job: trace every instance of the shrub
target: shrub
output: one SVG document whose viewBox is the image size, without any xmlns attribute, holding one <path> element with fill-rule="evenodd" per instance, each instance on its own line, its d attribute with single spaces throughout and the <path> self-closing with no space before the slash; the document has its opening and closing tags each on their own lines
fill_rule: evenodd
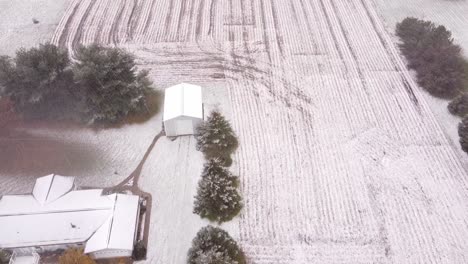
<svg viewBox="0 0 468 264">
<path fill-rule="evenodd" d="M 11 256 L 12 255 L 11 252 L 6 250 L 0 249 L 0 264 L 9 264 Z"/>
<path fill-rule="evenodd" d="M 219 228 L 210 226 L 206 226 L 201 229 L 193 240 L 192 245 L 188 253 L 188 264 L 245 264 L 246 262 L 244 254 L 234 239 L 225 231 Z"/>
<path fill-rule="evenodd" d="M 132 255 L 132 258 L 137 261 L 142 260 L 146 258 L 147 250 L 146 246 L 144 245 L 143 241 L 140 240 L 135 244 Z"/>
<path fill-rule="evenodd" d="M 468 117 L 465 116 L 461 122 L 458 126 L 458 133 L 460 138 L 459 141 L 461 145 L 462 150 L 468 153 Z"/>
<path fill-rule="evenodd" d="M 87 255 L 83 253 L 83 249 L 75 248 L 71 248 L 67 250 L 59 257 L 59 264 L 96 264 L 96 262 L 91 258 Z"/>
<path fill-rule="evenodd" d="M 196 137 L 198 150 L 202 151 L 207 159 L 214 158 L 220 158 L 228 161 L 229 164 L 230 156 L 238 146 L 238 140 L 229 122 L 217 111 L 213 111 L 204 123 L 201 124 L 197 129 L 197 133 Z"/>
<path fill-rule="evenodd" d="M 449 103 L 448 108 L 449 112 L 453 114 L 453 115 L 457 115 L 462 117 L 468 114 L 468 95 L 467 93 L 463 93 L 465 94 L 460 95 L 453 100 L 453 101 Z"/>
<path fill-rule="evenodd" d="M 81 46 L 76 53 L 77 62 L 73 66 L 73 71 L 77 82 L 84 97 L 87 108 L 85 115 L 89 122 L 118 122 L 128 115 L 148 110 L 146 97 L 151 90 L 151 83 L 148 78 L 148 71 L 137 72 L 136 64 L 133 56 L 121 49 L 104 47 L 97 45 L 92 45 L 88 47 Z"/>
<path fill-rule="evenodd" d="M 402 22 L 397 24 L 396 33 L 400 38 L 402 42 L 399 46 L 402 53 L 408 60 L 408 67 L 417 71 L 418 82 L 421 86 L 434 96 L 445 98 L 452 98 L 461 92 L 464 88 L 464 81 L 466 77 L 465 62 L 461 55 L 461 48 L 453 43 L 453 39 L 450 31 L 443 26 L 436 26 L 433 22 L 421 20 L 414 18 L 406 18 Z"/>
<path fill-rule="evenodd" d="M 204 166 L 202 177 L 198 184 L 198 188 L 194 204 L 194 212 L 203 218 L 207 218 L 213 221 L 225 222 L 230 220 L 237 215 L 242 207 L 241 197 L 237 189 L 238 185 L 238 178 L 230 173 L 227 169 L 221 166 L 218 161 L 211 159 Z"/>
</svg>

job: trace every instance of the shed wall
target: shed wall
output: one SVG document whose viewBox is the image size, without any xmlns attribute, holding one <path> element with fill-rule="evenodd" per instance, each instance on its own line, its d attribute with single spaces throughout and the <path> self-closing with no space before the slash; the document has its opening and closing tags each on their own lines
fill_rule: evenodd
<svg viewBox="0 0 468 264">
<path fill-rule="evenodd" d="M 101 259 L 114 258 L 127 257 L 131 257 L 132 255 L 132 251 L 130 250 L 117 250 L 107 249 L 109 250 L 104 250 L 92 253 L 89 255 L 94 259 Z"/>
<path fill-rule="evenodd" d="M 190 135 L 195 134 L 197 126 L 202 122 L 202 120 L 197 118 L 183 117 L 179 117 L 177 118 L 171 119 L 164 122 L 164 127 L 166 134 L 166 136 L 172 137 L 186 135 Z M 187 133 L 187 129 L 183 127 L 186 126 L 186 125 L 191 127 L 192 128 L 192 132 L 191 133 Z M 181 123 L 184 123 L 182 127 Z"/>
</svg>

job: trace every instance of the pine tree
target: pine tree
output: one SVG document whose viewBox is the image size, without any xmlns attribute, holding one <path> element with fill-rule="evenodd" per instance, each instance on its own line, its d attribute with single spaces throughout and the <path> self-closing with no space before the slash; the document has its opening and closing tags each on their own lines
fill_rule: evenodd
<svg viewBox="0 0 468 264">
<path fill-rule="evenodd" d="M 68 119 L 77 120 L 88 123 L 105 122 L 118 122 L 131 114 L 140 114 L 159 109 L 159 94 L 152 89 L 147 70 L 138 72 L 134 56 L 121 49 L 104 47 L 97 45 L 92 45 L 88 47 L 81 47 L 77 50 L 75 61 L 71 62 L 67 51 L 52 44 L 42 44 L 38 48 L 20 49 L 16 54 L 15 58 L 0 56 L 0 96 L 13 101 L 15 112 L 29 119 L 48 119 L 59 120 Z M 149 110 L 148 97 L 153 97 L 153 108 Z"/>
<path fill-rule="evenodd" d="M 468 153 L 468 116 L 467 116 L 463 118 L 463 119 L 460 124 L 459 122 L 458 129 L 458 133 L 460 138 L 459 141 L 461 145 L 462 150 Z"/>
<path fill-rule="evenodd" d="M 197 133 L 196 137 L 197 141 L 197 149 L 203 152 L 207 159 L 213 158 L 230 159 L 229 156 L 235 151 L 238 146 L 238 141 L 236 136 L 231 126 L 227 120 L 218 111 L 213 111 L 207 119 L 207 121 L 201 124 L 197 129 Z"/>
<path fill-rule="evenodd" d="M 403 42 L 399 45 L 408 62 L 408 67 L 416 71 L 419 85 L 428 91 L 432 95 L 443 98 L 452 98 L 456 96 L 463 90 L 467 76 L 465 67 L 466 63 L 464 59 L 461 55 L 461 47 L 455 44 L 451 32 L 443 26 L 436 26 L 433 22 L 421 20 L 414 18 L 406 18 L 402 22 L 397 24 L 397 28 L 396 32 Z"/>
<path fill-rule="evenodd" d="M 201 229 L 193 240 L 192 245 L 188 253 L 188 264 L 246 264 L 245 256 L 235 240 L 225 231 L 219 228 L 210 226 L 206 226 Z"/>
<path fill-rule="evenodd" d="M 4 56 L 0 57 L 0 97 L 8 97 L 14 104 L 15 111 L 21 114 L 28 119 L 59 119 L 68 118 L 68 114 L 73 113 L 76 104 L 73 92 L 74 85 L 72 71 L 69 69 L 70 63 L 67 50 L 59 48 L 51 44 L 41 44 L 38 48 L 24 49 L 17 51 L 15 59 Z"/>
<path fill-rule="evenodd" d="M 151 83 L 148 78 L 148 72 L 145 71 L 137 72 L 136 63 L 134 57 L 122 49 L 116 48 L 103 47 L 98 45 L 92 45 L 87 47 L 82 46 L 78 50 L 76 56 L 76 61 L 72 67 L 75 79 L 85 100 L 86 109 L 84 114 L 88 122 L 92 123 L 99 122 L 118 122 L 130 114 L 143 112 L 148 109 L 146 96 L 151 92 Z"/>
<path fill-rule="evenodd" d="M 448 108 L 449 112 L 454 115 L 459 115 L 457 116 L 463 117 L 468 114 L 468 94 L 466 93 L 463 94 L 457 97 L 452 101 L 449 103 Z"/>
<path fill-rule="evenodd" d="M 220 165 L 218 161 L 211 159 L 205 164 L 201 179 L 198 184 L 198 189 L 194 204 L 194 213 L 198 214 L 203 218 L 207 218 L 214 221 L 223 222 L 228 221 L 238 214 L 242 206 L 241 197 L 238 191 L 238 177 L 234 176 L 225 168 Z"/>
</svg>

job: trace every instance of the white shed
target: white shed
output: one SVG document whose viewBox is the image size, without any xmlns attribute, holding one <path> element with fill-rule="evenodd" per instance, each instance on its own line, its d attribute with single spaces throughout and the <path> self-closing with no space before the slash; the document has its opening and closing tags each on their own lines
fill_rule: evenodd
<svg viewBox="0 0 468 264">
<path fill-rule="evenodd" d="M 195 129 L 203 120 L 202 88 L 200 86 L 184 83 L 182 83 L 177 85 L 170 87 L 165 90 L 164 111 L 164 125 L 166 136 L 173 137 L 183 135 L 190 135 L 195 134 Z"/>
</svg>

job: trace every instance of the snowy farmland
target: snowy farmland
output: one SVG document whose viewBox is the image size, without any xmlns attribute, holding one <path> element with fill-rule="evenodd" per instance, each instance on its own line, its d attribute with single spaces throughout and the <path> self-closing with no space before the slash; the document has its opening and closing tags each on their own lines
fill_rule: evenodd
<svg viewBox="0 0 468 264">
<path fill-rule="evenodd" d="M 0 55 L 13 55 L 18 48 L 23 47 L 28 48 L 36 45 L 40 43 L 49 41 L 58 23 L 71 0 L 0 0 Z M 33 23 L 34 18 L 38 24 Z"/>
<path fill-rule="evenodd" d="M 73 51 L 80 44 L 99 43 L 127 48 L 137 55 L 141 68 L 149 69 L 156 87 L 163 88 L 183 81 L 208 87 L 209 107 L 219 106 L 232 121 L 240 139 L 240 148 L 236 154 L 234 169 L 241 179 L 245 206 L 239 219 L 227 228 L 242 245 L 251 263 L 468 263 L 468 198 L 466 173 L 455 150 L 426 102 L 426 98 L 414 83 L 399 56 L 388 30 L 381 21 L 376 4 L 370 0 L 134 0 L 72 0 L 51 40 Z M 154 195 L 148 263 L 182 263 L 193 236 L 204 222 L 191 213 L 192 197 L 202 164 L 201 154 L 194 150 L 193 138 L 184 137 L 172 142 L 165 139 L 159 140 L 141 172 L 140 187 Z M 111 184 L 113 166 L 120 166 L 122 176 L 133 169 L 156 133 L 160 131 L 160 116 L 146 123 L 103 132 L 97 137 L 87 129 L 65 132 L 27 128 L 28 133 L 43 134 L 86 142 L 104 154 L 96 156 L 98 169 L 86 170 L 87 165 L 76 172 L 88 176 L 87 182 L 100 180 L 92 174 L 101 173 L 103 184 Z"/>
</svg>

